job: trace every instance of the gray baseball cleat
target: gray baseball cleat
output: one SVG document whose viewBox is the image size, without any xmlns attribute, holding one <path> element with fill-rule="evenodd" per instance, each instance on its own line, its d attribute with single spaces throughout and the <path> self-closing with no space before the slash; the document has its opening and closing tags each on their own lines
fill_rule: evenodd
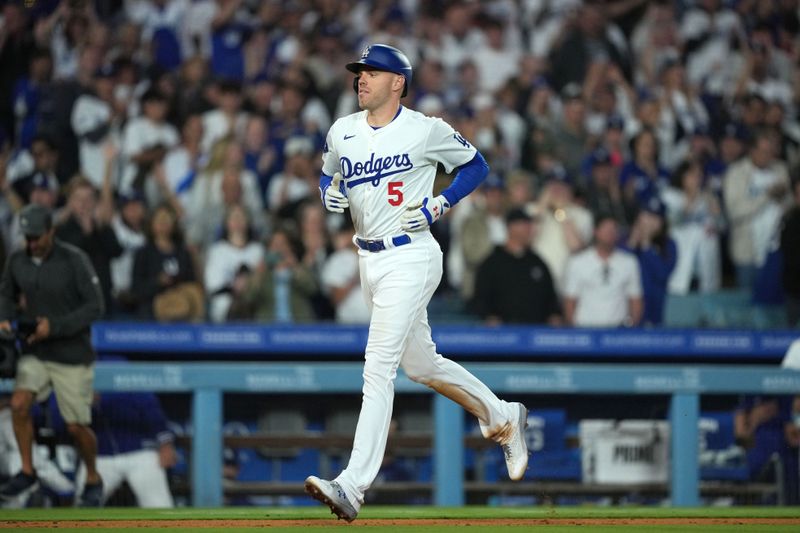
<svg viewBox="0 0 800 533">
<path fill-rule="evenodd" d="M 510 440 L 502 445 L 508 473 L 510 479 L 516 481 L 522 479 L 527 468 L 528 462 L 528 451 L 525 436 L 525 429 L 527 426 L 527 418 L 528 410 L 523 404 L 518 403 L 519 416 L 512 433 Z"/>
<path fill-rule="evenodd" d="M 309 476 L 305 481 L 305 490 L 310 496 L 328 506 L 337 517 L 351 523 L 356 519 L 358 512 L 350 502 L 341 486 L 335 481 L 330 481 L 319 478 L 315 476 Z"/>
</svg>

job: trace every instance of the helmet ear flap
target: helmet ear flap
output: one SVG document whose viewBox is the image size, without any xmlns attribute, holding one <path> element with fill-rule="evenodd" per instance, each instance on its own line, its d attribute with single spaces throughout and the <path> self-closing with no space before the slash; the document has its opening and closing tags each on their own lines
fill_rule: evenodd
<svg viewBox="0 0 800 533">
<path fill-rule="evenodd" d="M 353 79 L 353 89 L 357 94 L 358 92 L 358 85 L 359 77 L 357 74 Z"/>
</svg>

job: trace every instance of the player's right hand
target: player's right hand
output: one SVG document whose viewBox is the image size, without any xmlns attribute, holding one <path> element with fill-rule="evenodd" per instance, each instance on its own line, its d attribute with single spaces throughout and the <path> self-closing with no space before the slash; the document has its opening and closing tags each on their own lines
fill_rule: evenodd
<svg viewBox="0 0 800 533">
<path fill-rule="evenodd" d="M 349 207 L 349 201 L 341 189 L 342 176 L 340 172 L 336 172 L 333 177 L 331 183 L 322 190 L 322 200 L 325 207 L 328 211 L 339 213 L 343 213 L 345 208 Z"/>
</svg>

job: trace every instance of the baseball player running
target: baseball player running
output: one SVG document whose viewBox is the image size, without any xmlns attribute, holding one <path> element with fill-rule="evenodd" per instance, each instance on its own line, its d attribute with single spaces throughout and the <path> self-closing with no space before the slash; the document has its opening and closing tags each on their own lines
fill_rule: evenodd
<svg viewBox="0 0 800 533">
<path fill-rule="evenodd" d="M 413 69 L 404 53 L 388 45 L 374 44 L 366 48 L 359 61 L 345 65 L 355 75 L 354 85 L 362 111 L 338 119 L 327 134 L 320 185 L 322 201 L 329 211 L 341 213 L 349 206 L 356 232 L 354 241 L 359 249 L 359 268 L 362 291 L 372 314 L 365 356 L 363 398 L 349 465 L 332 482 L 312 475 L 305 480 L 305 492 L 328 506 L 341 519 L 351 522 L 356 518 L 383 459 L 393 407 L 394 381 L 399 364 L 410 379 L 425 385 L 455 401 L 478 418 L 483 435 L 502 445 L 510 479 L 522 479 L 529 459 L 524 434 L 528 412 L 523 404 L 505 402 L 465 369 L 437 353 L 431 336 L 426 307 L 442 277 L 442 251 L 428 228 L 482 182 L 489 168 L 481 154 L 448 124 L 402 106 L 399 99 L 406 95 Z M 431 195 L 438 163 L 449 173 L 458 168 L 454 181 L 438 196 Z"/>
</svg>

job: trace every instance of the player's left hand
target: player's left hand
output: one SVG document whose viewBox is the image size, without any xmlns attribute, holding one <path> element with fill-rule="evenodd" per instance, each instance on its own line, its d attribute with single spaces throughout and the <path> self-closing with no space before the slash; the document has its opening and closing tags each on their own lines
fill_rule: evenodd
<svg viewBox="0 0 800 533">
<path fill-rule="evenodd" d="M 408 207 L 401 217 L 401 228 L 407 232 L 414 232 L 423 230 L 430 226 L 450 209 L 450 205 L 448 200 L 442 194 L 434 198 L 425 198 L 419 203 L 414 204 Z"/>
<path fill-rule="evenodd" d="M 330 184 L 321 191 L 323 204 L 328 211 L 339 213 L 343 213 L 345 208 L 349 207 L 349 201 L 341 189 L 342 176 L 340 172 L 336 172 Z"/>
</svg>

